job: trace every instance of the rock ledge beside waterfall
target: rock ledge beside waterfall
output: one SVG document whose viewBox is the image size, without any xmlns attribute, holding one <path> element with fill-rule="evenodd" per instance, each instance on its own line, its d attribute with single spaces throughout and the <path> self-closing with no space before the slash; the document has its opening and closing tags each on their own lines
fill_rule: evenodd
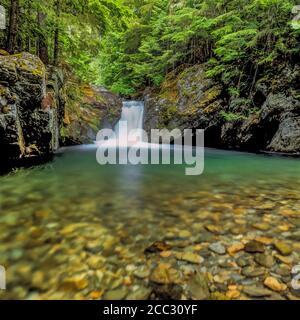
<svg viewBox="0 0 300 320">
<path fill-rule="evenodd" d="M 60 76 L 57 70 L 49 70 L 48 75 L 45 67 L 38 57 L 27 53 L 22 53 L 17 55 L 7 56 L 0 56 L 0 103 L 1 107 L 0 114 L 0 141 L 3 166 L 1 168 L 12 165 L 21 159 L 38 158 L 43 158 L 48 156 L 58 148 L 59 144 L 59 132 L 61 125 L 61 117 L 64 107 L 61 91 L 63 80 Z M 46 79 L 49 78 L 49 86 L 47 89 Z"/>
<path fill-rule="evenodd" d="M 145 125 L 147 132 L 152 128 L 180 128 L 205 129 L 205 145 L 211 147 L 251 151 L 265 151 L 285 153 L 300 153 L 300 106 L 299 91 L 300 69 L 296 67 L 286 67 L 281 74 L 273 76 L 272 82 L 268 83 L 266 79 L 259 79 L 254 86 L 252 96 L 247 99 L 243 98 L 236 98 L 232 95 L 219 82 L 206 78 L 204 65 L 197 65 L 178 72 L 169 73 L 159 89 L 146 89 L 144 93 L 146 118 Z"/>
<path fill-rule="evenodd" d="M 62 145 L 89 143 L 94 139 L 98 130 L 103 126 L 107 126 L 115 124 L 120 116 L 122 104 L 120 99 L 104 89 L 84 84 L 69 73 L 66 78 L 62 69 L 49 66 L 46 68 L 39 58 L 29 53 L 22 53 L 14 55 L 0 55 L 0 125 L 1 171 L 5 171 L 15 166 L 40 162 L 47 159 Z"/>
</svg>

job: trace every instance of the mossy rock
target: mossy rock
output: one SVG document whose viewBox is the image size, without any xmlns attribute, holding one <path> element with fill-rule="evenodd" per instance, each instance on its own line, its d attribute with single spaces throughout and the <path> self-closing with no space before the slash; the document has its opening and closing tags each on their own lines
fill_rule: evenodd
<svg viewBox="0 0 300 320">
<path fill-rule="evenodd" d="M 66 101 L 65 108 L 64 125 L 61 131 L 62 143 L 65 144 L 73 143 L 71 144 L 92 143 L 96 138 L 96 134 L 102 127 L 103 122 L 107 119 L 108 122 L 114 124 L 120 118 L 122 105 L 121 100 L 109 92 L 101 88 L 86 84 L 81 82 L 73 76 L 66 84 Z"/>
<path fill-rule="evenodd" d="M 0 49 L 0 56 L 9 56 L 10 54 L 6 51 L 2 49 Z"/>
</svg>

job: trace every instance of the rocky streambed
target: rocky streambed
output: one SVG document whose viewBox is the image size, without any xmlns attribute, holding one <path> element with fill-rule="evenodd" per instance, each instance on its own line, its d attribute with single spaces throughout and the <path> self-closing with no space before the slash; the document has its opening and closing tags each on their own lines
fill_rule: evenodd
<svg viewBox="0 0 300 320">
<path fill-rule="evenodd" d="M 1 178 L 0 253 L 0 264 L 6 267 L 7 275 L 7 290 L 0 293 L 0 298 L 13 299 L 287 299 L 300 300 L 300 294 L 292 285 L 292 280 L 298 278 L 292 271 L 300 262 L 300 197 L 298 192 L 300 185 L 300 169 L 297 160 L 208 150 L 206 154 L 206 168 L 203 176 L 195 177 L 186 177 L 182 166 L 97 166 L 95 159 L 95 149 L 92 145 L 65 150 L 53 163 L 30 170 L 22 170 L 14 174 Z"/>
</svg>

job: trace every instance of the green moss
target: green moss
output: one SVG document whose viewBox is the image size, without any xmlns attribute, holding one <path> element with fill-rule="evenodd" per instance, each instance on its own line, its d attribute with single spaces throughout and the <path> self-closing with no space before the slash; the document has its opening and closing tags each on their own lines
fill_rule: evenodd
<svg viewBox="0 0 300 320">
<path fill-rule="evenodd" d="M 161 99 L 165 99 L 173 103 L 177 103 L 178 101 L 178 91 L 177 84 L 178 80 L 175 76 L 174 71 L 166 76 L 166 78 L 163 82 L 161 86 L 161 91 L 159 95 L 159 96 Z"/>
<path fill-rule="evenodd" d="M 222 90 L 222 87 L 220 86 L 213 86 L 213 87 L 209 89 L 206 91 L 205 92 L 205 100 L 210 101 L 217 99 L 221 94 Z"/>
<path fill-rule="evenodd" d="M 62 137 L 71 139 L 80 142 L 83 138 L 85 142 L 87 140 L 86 134 L 90 129 L 96 133 L 99 130 L 101 122 L 104 117 L 112 122 L 117 119 L 119 114 L 116 106 L 111 104 L 107 98 L 91 86 L 89 85 L 80 83 L 77 79 L 72 79 L 66 85 L 66 98 L 64 127 L 61 132 Z"/>
<path fill-rule="evenodd" d="M 231 121 L 244 120 L 247 118 L 246 116 L 239 114 L 229 112 L 221 111 L 220 113 L 221 117 L 225 118 L 223 119 L 229 122 Z"/>
<path fill-rule="evenodd" d="M 43 77 L 45 76 L 46 70 L 44 65 L 41 60 L 35 56 L 28 54 L 21 53 L 10 56 L 9 56 L 17 68 L 32 74 L 36 76 Z"/>
<path fill-rule="evenodd" d="M 161 110 L 160 117 L 160 121 L 162 125 L 167 126 L 171 120 L 177 117 L 178 117 L 178 110 L 176 105 L 174 104 L 165 104 L 163 109 Z"/>
</svg>

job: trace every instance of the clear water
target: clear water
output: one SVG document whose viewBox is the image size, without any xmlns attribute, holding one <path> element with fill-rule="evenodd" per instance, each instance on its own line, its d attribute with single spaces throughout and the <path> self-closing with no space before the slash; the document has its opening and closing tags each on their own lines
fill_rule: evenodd
<svg viewBox="0 0 300 320">
<path fill-rule="evenodd" d="M 95 271 L 91 271 L 86 261 L 92 255 L 96 254 L 105 260 L 101 269 L 104 275 L 100 287 L 104 291 L 116 286 L 110 283 L 130 276 L 130 272 L 126 269 L 128 265 L 140 266 L 149 263 L 145 260 L 144 249 L 155 241 L 182 236 L 182 232 L 190 234 L 190 240 L 196 243 L 201 242 L 201 236 L 207 224 L 214 224 L 224 229 L 224 234 L 215 238 L 228 243 L 235 241 L 237 236 L 229 232 L 230 228 L 243 225 L 246 229 L 241 237 L 250 237 L 255 234 L 291 241 L 293 233 L 299 231 L 300 205 L 300 164 L 298 159 L 206 149 L 204 174 L 200 176 L 184 176 L 184 165 L 113 165 L 99 166 L 96 161 L 96 145 L 63 148 L 53 162 L 31 169 L 20 170 L 7 176 L 0 177 L 1 210 L 0 217 L 0 264 L 7 268 L 8 289 L 0 294 L 6 298 L 89 298 L 91 293 L 99 284 L 94 284 Z M 63 284 L 66 277 L 84 273 L 88 276 L 88 288 L 66 290 Z M 269 230 L 263 232 L 253 229 L 252 224 L 268 220 Z M 132 284 L 126 286 L 126 291 L 140 284 L 140 280 L 131 278 Z M 280 224 L 290 224 L 289 232 L 283 232 L 277 229 Z M 269 205 L 267 214 L 261 214 L 265 204 Z M 88 247 L 96 243 L 96 253 Z M 291 212 L 286 217 L 285 211 Z"/>
</svg>

